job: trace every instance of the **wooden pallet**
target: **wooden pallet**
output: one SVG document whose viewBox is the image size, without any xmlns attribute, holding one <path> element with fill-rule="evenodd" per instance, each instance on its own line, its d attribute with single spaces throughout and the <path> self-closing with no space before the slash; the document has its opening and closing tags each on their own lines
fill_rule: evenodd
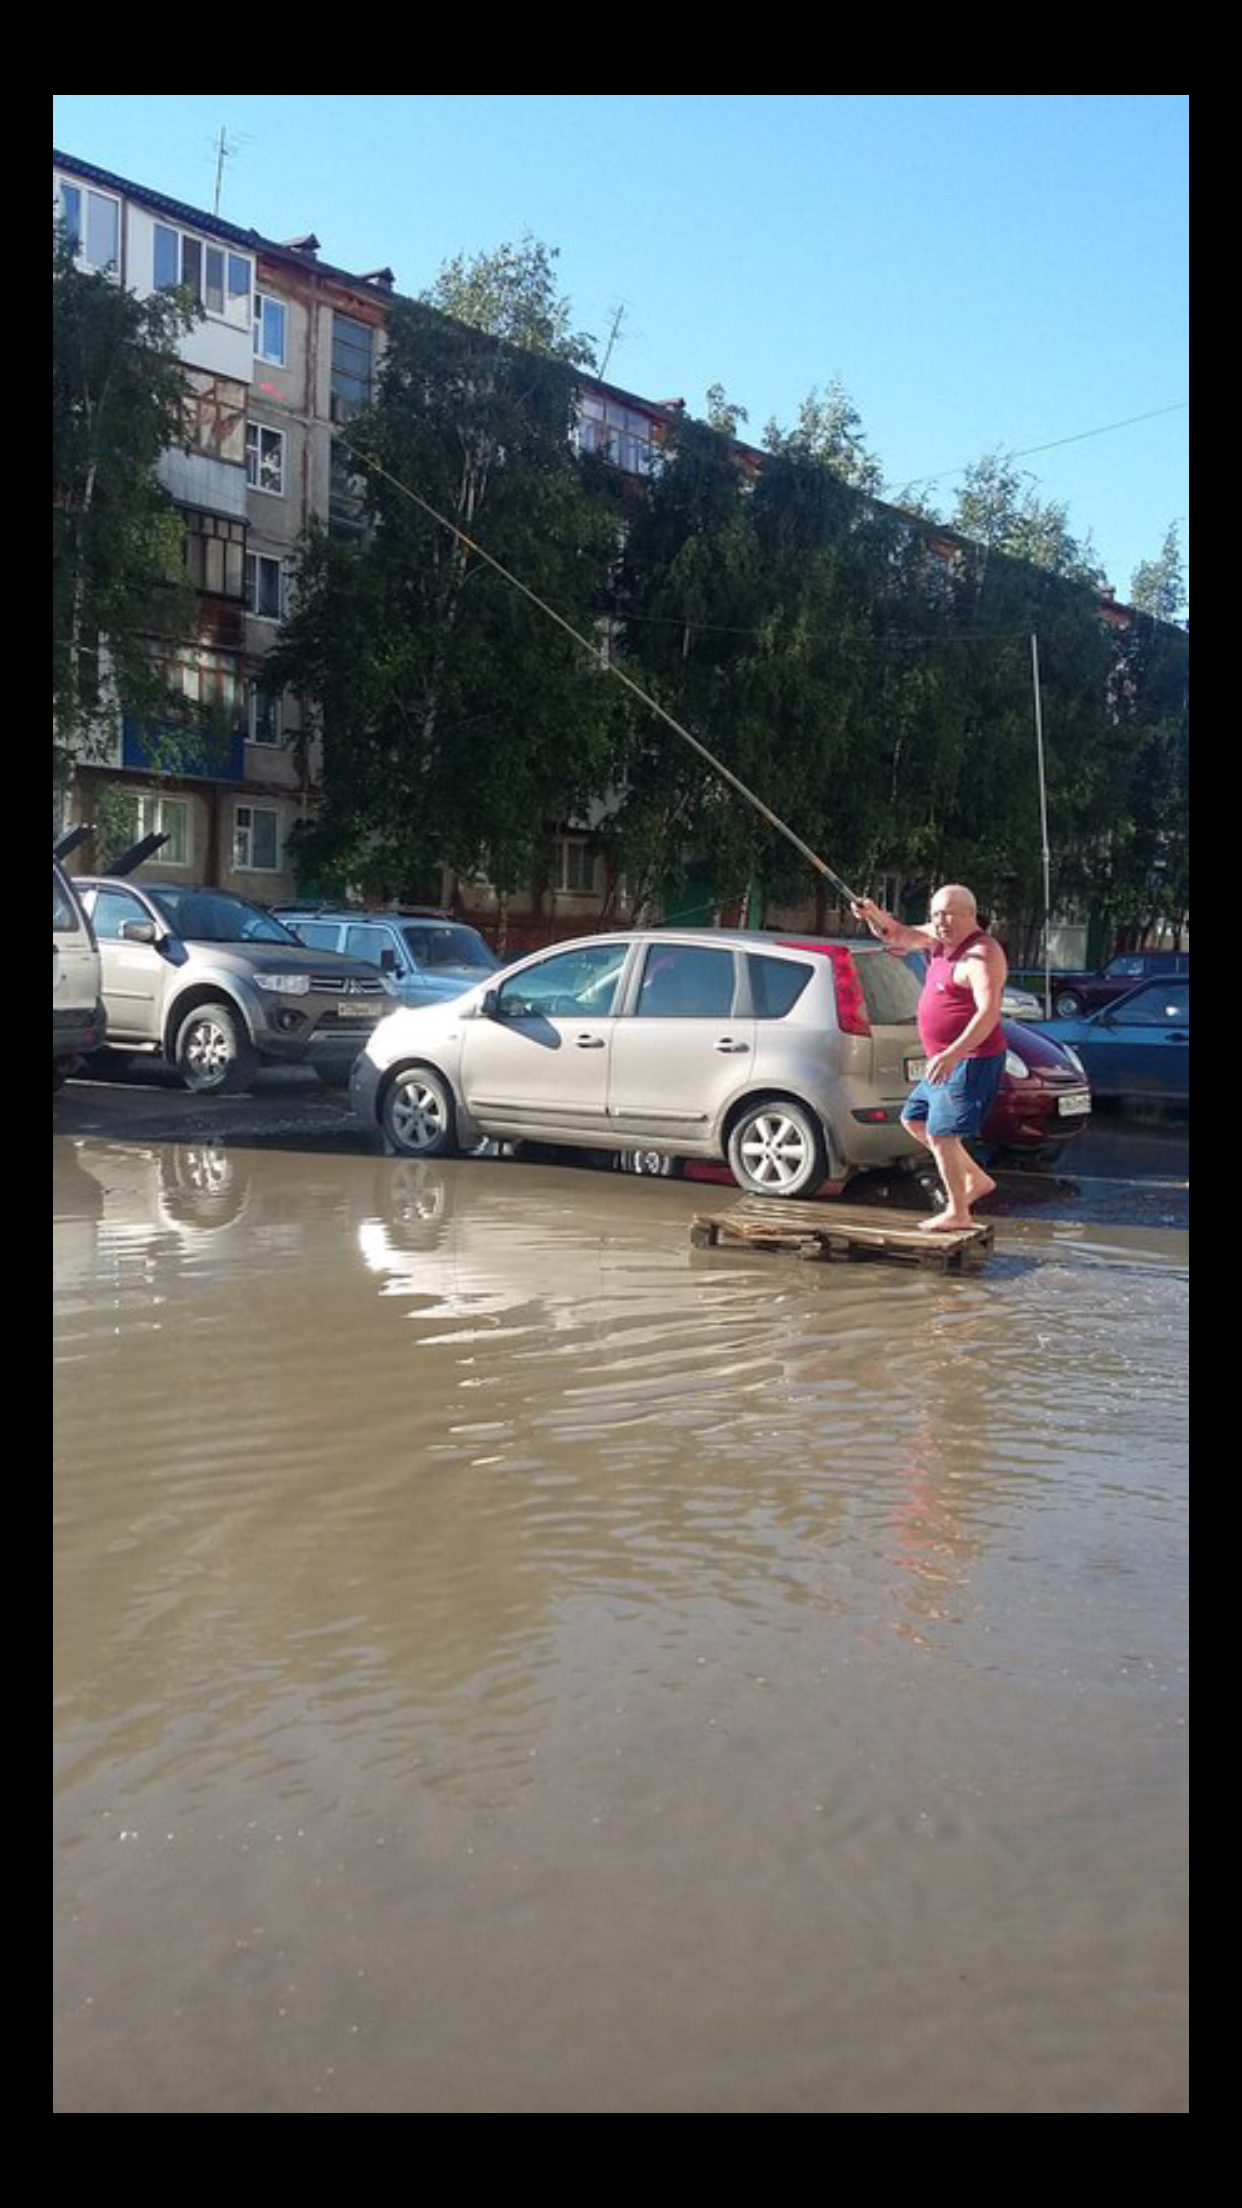
<svg viewBox="0 0 1242 2208">
<path fill-rule="evenodd" d="M 749 1197 L 724 1212 L 694 1214 L 690 1240 L 695 1247 L 739 1246 L 793 1253 L 812 1262 L 839 1260 L 889 1260 L 944 1272 L 980 1269 L 992 1252 L 995 1232 L 989 1223 L 933 1235 L 922 1233 L 916 1222 L 877 1208 L 852 1207 L 831 1203 L 800 1203 Z"/>
</svg>

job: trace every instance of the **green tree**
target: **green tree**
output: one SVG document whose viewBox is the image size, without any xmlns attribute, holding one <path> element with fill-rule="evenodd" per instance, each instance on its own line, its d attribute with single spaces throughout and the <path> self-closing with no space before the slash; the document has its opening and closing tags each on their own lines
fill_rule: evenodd
<svg viewBox="0 0 1242 2208">
<path fill-rule="evenodd" d="M 1174 523 L 1168 527 L 1161 551 L 1155 559 L 1141 563 L 1134 571 L 1130 591 L 1130 604 L 1136 609 L 1165 622 L 1178 622 L 1187 611 L 1187 585 L 1178 525 Z"/>
<path fill-rule="evenodd" d="M 862 418 L 840 379 L 835 377 L 823 394 L 814 386 L 801 403 L 797 424 L 792 430 L 782 430 L 773 417 L 765 429 L 763 441 L 766 450 L 781 457 L 819 462 L 858 490 L 879 497 L 884 485 L 881 463 L 867 450 Z"/>
<path fill-rule="evenodd" d="M 525 233 L 522 238 L 471 258 L 459 255 L 443 265 L 435 281 L 423 295 L 424 303 L 466 325 L 518 348 L 590 370 L 596 366 L 594 337 L 571 329 L 571 304 L 558 288 L 556 266 L 560 251 Z"/>
<path fill-rule="evenodd" d="M 62 781 L 76 759 L 100 755 L 111 739 L 117 710 L 152 723 L 179 711 L 152 648 L 186 632 L 190 598 L 184 578 L 183 523 L 154 472 L 161 453 L 183 440 L 185 377 L 174 347 L 196 313 L 187 300 L 164 293 L 141 301 L 107 276 L 82 271 L 64 240 L 56 242 L 53 271 L 53 694 L 54 775 Z"/>
<path fill-rule="evenodd" d="M 1070 531 L 1067 506 L 1040 499 L 1008 454 L 995 451 L 966 469 L 951 525 L 979 546 L 1004 553 L 1035 568 L 1098 587 L 1105 579 L 1089 534 L 1081 541 Z"/>
<path fill-rule="evenodd" d="M 750 478 L 736 457 L 731 436 L 687 417 L 670 430 L 664 464 L 629 526 L 620 593 L 625 670 L 762 795 L 764 768 L 743 742 L 744 712 L 738 676 L 756 618 L 755 542 L 749 519 Z M 654 898 L 676 902 L 687 856 L 712 879 L 719 902 L 744 894 L 760 847 L 767 834 L 749 808 L 665 725 L 636 703 L 632 708 L 621 804 L 609 830 L 638 909 Z"/>
<path fill-rule="evenodd" d="M 503 247 L 493 269 L 454 263 L 435 288 L 438 300 L 471 298 L 503 334 L 465 325 L 425 302 L 399 306 L 392 316 L 376 404 L 350 426 L 348 441 L 365 484 L 370 531 L 360 551 L 313 531 L 301 553 L 295 611 L 268 668 L 271 681 L 300 691 L 323 741 L 323 808 L 301 851 L 304 878 L 336 889 L 357 881 L 389 894 L 408 893 L 437 861 L 486 875 L 502 894 L 530 884 L 542 865 L 547 823 L 577 816 L 609 779 L 616 706 L 598 665 L 408 494 L 412 491 L 589 635 L 606 594 L 617 532 L 615 477 L 573 449 L 578 396 L 567 310 L 548 296 L 551 255 L 528 241 L 519 253 Z"/>
</svg>

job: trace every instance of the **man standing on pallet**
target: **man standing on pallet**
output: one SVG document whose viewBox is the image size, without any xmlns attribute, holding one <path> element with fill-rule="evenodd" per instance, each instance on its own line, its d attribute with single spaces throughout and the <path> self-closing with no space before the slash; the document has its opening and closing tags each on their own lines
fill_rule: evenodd
<svg viewBox="0 0 1242 2208">
<path fill-rule="evenodd" d="M 895 954 L 915 950 L 927 953 L 926 975 L 918 1010 L 919 1031 L 928 1060 L 925 1078 L 914 1087 L 903 1108 L 902 1122 L 912 1136 L 933 1153 L 948 1207 L 922 1227 L 931 1234 L 973 1226 L 971 1207 L 994 1191 L 996 1183 L 974 1162 L 964 1144 L 979 1135 L 1004 1075 L 1006 1044 L 1001 1022 L 1001 999 L 1008 968 L 1003 949 L 979 927 L 975 895 L 962 885 L 945 885 L 933 896 L 928 929 L 904 926 L 868 898 L 858 901 L 852 911 Z"/>
</svg>

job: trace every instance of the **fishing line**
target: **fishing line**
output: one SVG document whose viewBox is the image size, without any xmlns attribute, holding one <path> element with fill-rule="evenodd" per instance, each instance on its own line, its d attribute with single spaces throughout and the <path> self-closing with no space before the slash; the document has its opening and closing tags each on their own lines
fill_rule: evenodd
<svg viewBox="0 0 1242 2208">
<path fill-rule="evenodd" d="M 698 754 L 707 765 L 754 808 L 851 905 L 859 901 L 858 894 L 753 791 L 698 738 L 620 667 L 610 661 L 603 671 L 613 676 Z M 600 666 L 598 646 L 460 527 L 369 454 L 338 433 L 338 439 L 347 451 L 405 496 L 440 527 L 449 532 L 567 634 Z"/>
</svg>

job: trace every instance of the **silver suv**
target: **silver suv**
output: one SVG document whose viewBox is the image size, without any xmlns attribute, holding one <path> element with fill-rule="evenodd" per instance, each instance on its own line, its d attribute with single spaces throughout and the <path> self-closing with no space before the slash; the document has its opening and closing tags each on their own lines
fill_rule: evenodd
<svg viewBox="0 0 1242 2208">
<path fill-rule="evenodd" d="M 268 912 L 232 894 L 213 889 L 173 887 L 110 877 L 80 877 L 75 885 L 99 940 L 109 1048 L 155 1052 L 173 1064 L 191 1090 L 223 1094 L 245 1089 L 261 1064 L 307 1062 L 327 1081 L 347 1082 L 351 1064 L 379 1018 L 392 1007 L 394 992 L 375 967 L 359 959 L 309 950 Z"/>
<path fill-rule="evenodd" d="M 498 971 L 500 963 L 479 933 L 448 914 L 436 912 L 376 912 L 308 905 L 280 906 L 274 909 L 298 939 L 313 947 L 336 950 L 371 961 L 387 975 L 398 997 L 406 1004 L 419 1005 L 448 1001 Z"/>
<path fill-rule="evenodd" d="M 395 1012 L 378 1025 L 353 1069 L 352 1096 L 359 1115 L 402 1154 L 432 1159 L 495 1137 L 625 1152 L 641 1145 L 671 1156 L 728 1161 L 737 1181 L 754 1193 L 793 1198 L 864 1168 L 894 1164 L 919 1154 L 899 1123 L 902 1103 L 924 1068 L 916 1020 L 919 985 L 905 964 L 876 943 L 655 929 L 582 939 L 529 956 L 447 1006 Z"/>
</svg>

